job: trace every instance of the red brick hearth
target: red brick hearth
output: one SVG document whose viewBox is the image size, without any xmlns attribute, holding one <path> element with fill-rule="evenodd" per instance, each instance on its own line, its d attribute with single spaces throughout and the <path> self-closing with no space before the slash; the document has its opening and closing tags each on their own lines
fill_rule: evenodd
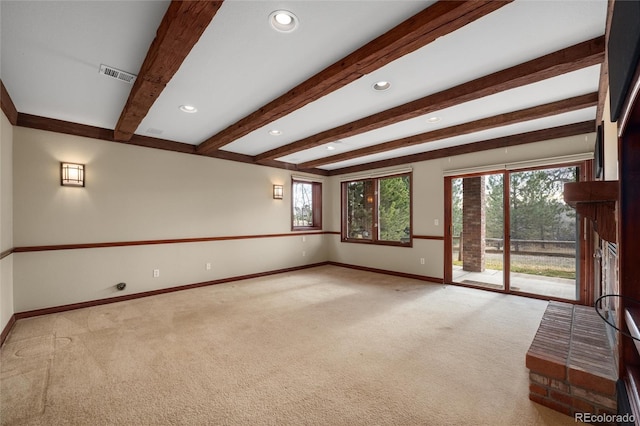
<svg viewBox="0 0 640 426">
<path fill-rule="evenodd" d="M 581 306 L 557 302 L 550 302 L 526 357 L 526 365 L 530 372 L 530 400 L 571 416 L 577 413 L 606 414 L 615 414 L 617 410 L 616 391 L 617 372 L 613 352 L 607 334 L 606 325 L 592 307 Z"/>
</svg>

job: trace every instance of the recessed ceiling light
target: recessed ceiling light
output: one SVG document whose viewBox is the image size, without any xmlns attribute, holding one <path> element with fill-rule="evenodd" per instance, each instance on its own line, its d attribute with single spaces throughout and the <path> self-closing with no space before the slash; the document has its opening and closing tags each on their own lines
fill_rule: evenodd
<svg viewBox="0 0 640 426">
<path fill-rule="evenodd" d="M 291 32 L 295 30 L 298 26 L 299 21 L 297 17 L 291 12 L 284 10 L 278 10 L 271 13 L 269 17 L 269 21 L 272 27 L 276 30 L 280 32 Z"/>
<path fill-rule="evenodd" d="M 289 25 L 292 23 L 293 19 L 290 14 L 284 13 L 279 13 L 274 16 L 274 18 L 278 24 L 285 25 Z"/>
<path fill-rule="evenodd" d="M 182 105 L 179 107 L 181 111 L 188 113 L 195 113 L 197 112 L 197 108 L 191 105 Z"/>
<path fill-rule="evenodd" d="M 441 119 L 442 118 L 435 116 L 431 116 L 433 117 L 429 117 L 427 120 L 428 123 L 435 123 L 440 121 Z"/>
<path fill-rule="evenodd" d="M 273 136 L 277 136 L 282 134 L 283 132 L 280 130 L 276 129 L 273 129 L 268 132 L 268 133 Z"/>
<path fill-rule="evenodd" d="M 382 91 L 386 90 L 390 88 L 390 83 L 387 81 L 378 81 L 373 85 L 373 89 L 377 91 Z"/>
</svg>

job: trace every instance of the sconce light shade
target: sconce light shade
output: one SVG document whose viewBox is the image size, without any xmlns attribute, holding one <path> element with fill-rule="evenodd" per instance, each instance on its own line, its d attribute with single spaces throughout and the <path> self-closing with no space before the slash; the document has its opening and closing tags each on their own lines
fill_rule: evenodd
<svg viewBox="0 0 640 426">
<path fill-rule="evenodd" d="M 276 199 L 283 199 L 283 185 L 273 185 L 273 198 Z"/>
<path fill-rule="evenodd" d="M 61 163 L 61 186 L 68 186 L 85 187 L 85 167 L 83 164 L 65 163 Z"/>
</svg>

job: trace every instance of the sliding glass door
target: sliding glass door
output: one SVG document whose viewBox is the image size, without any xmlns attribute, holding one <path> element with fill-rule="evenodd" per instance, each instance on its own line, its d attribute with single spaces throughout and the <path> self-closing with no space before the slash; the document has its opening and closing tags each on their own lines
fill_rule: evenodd
<svg viewBox="0 0 640 426">
<path fill-rule="evenodd" d="M 525 293 L 559 299 L 576 300 L 578 294 L 577 259 L 579 235 L 575 211 L 563 202 L 563 183 L 577 181 L 579 168 L 575 166 L 543 168 L 447 178 L 447 192 L 450 196 L 449 217 L 450 238 L 447 244 L 449 256 L 445 279 L 450 282 L 508 292 Z"/>
<path fill-rule="evenodd" d="M 578 167 L 560 167 L 523 171 L 510 173 L 509 215 L 510 219 L 510 274 L 509 279 L 511 290 L 558 298 L 575 300 L 577 296 L 577 237 L 576 212 L 563 201 L 563 183 L 577 181 Z"/>
<path fill-rule="evenodd" d="M 453 281 L 465 284 L 503 290 L 505 286 L 503 270 L 504 270 L 504 174 L 492 174 L 479 176 L 452 179 L 452 273 Z"/>
</svg>

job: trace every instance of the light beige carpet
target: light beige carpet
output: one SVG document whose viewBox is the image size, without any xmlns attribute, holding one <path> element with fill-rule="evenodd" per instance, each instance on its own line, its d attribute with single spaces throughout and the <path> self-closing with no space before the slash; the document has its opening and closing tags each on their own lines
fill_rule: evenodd
<svg viewBox="0 0 640 426">
<path fill-rule="evenodd" d="M 18 321 L 1 351 L 1 417 L 3 425 L 174 425 L 550 425 L 575 424 L 572 419 L 528 400 L 528 373 L 524 358 L 547 302 L 452 286 L 446 286 L 326 265 L 297 272 L 190 290 Z"/>
</svg>

